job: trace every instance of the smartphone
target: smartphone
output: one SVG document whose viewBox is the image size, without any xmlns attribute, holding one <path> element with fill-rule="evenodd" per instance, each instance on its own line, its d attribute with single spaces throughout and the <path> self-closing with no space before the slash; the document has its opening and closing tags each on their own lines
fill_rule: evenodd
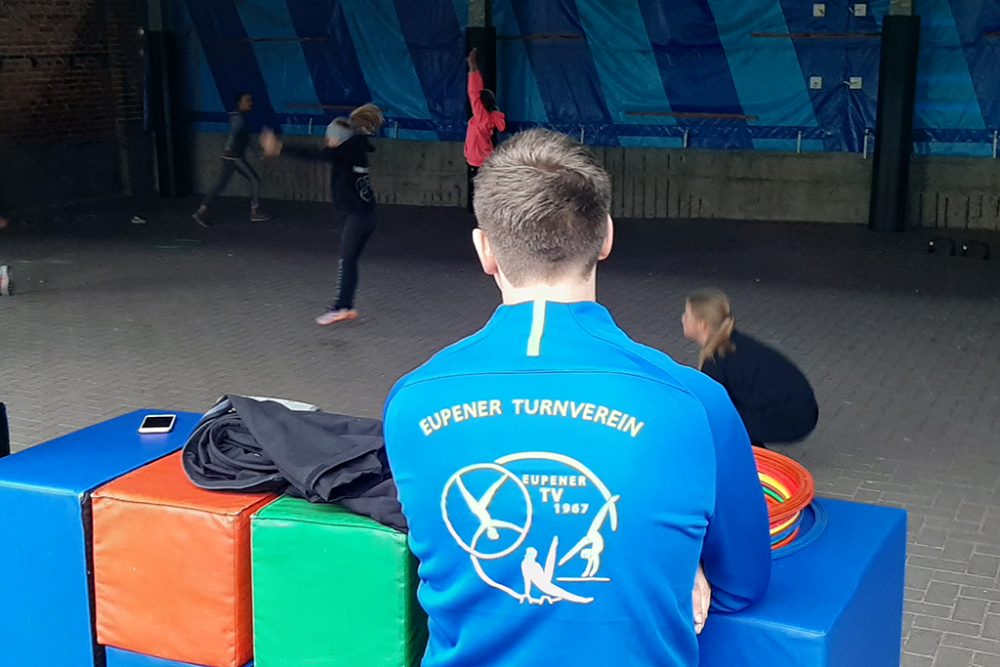
<svg viewBox="0 0 1000 667">
<path fill-rule="evenodd" d="M 138 430 L 139 434 L 162 434 L 169 433 L 173 430 L 177 415 L 167 414 L 162 415 L 149 415 L 145 416 Z"/>
</svg>

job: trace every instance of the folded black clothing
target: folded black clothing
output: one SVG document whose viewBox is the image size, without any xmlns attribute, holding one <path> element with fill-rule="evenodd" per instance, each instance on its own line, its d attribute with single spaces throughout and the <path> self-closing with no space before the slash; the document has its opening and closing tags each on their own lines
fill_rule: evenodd
<svg viewBox="0 0 1000 667">
<path fill-rule="evenodd" d="M 197 487 L 213 490 L 282 493 L 314 502 L 335 502 L 354 512 L 401 531 L 407 530 L 386 457 L 381 420 L 348 416 L 320 411 L 296 411 L 274 401 L 227 395 L 205 414 L 183 448 L 183 466 L 188 477 Z"/>
</svg>

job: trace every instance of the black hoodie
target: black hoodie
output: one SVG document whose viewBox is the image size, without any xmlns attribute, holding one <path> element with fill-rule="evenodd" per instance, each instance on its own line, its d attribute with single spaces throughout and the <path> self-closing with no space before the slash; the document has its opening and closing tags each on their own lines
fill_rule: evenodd
<svg viewBox="0 0 1000 667">
<path fill-rule="evenodd" d="M 299 159 L 328 162 L 331 166 L 331 194 L 335 205 L 344 213 L 365 212 L 375 208 L 375 194 L 370 182 L 368 162 L 368 154 L 375 150 L 367 136 L 356 134 L 335 148 L 326 147 L 286 145 L 282 147 L 282 154 Z"/>
</svg>

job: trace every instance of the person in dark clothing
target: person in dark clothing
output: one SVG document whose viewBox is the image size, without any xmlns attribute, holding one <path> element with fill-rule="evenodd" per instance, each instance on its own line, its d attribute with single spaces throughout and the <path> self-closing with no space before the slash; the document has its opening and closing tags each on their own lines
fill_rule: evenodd
<svg viewBox="0 0 1000 667">
<path fill-rule="evenodd" d="M 262 132 L 261 143 L 266 156 L 284 155 L 299 159 L 328 162 L 331 166 L 331 191 L 333 202 L 343 221 L 343 227 L 338 274 L 338 293 L 336 299 L 323 314 L 314 321 L 321 326 L 357 319 L 358 313 L 354 308 L 354 298 L 358 282 L 358 264 L 365 245 L 376 227 L 375 194 L 370 181 L 368 154 L 375 150 L 368 138 L 376 133 L 383 123 L 381 111 L 372 103 L 354 109 L 349 118 L 338 118 L 328 125 L 324 147 L 283 145 L 271 131 Z"/>
<path fill-rule="evenodd" d="M 11 276 L 11 272 L 10 267 L 0 261 L 0 296 L 6 296 L 10 294 Z M 1 215 L 0 216 L 0 232 L 4 231 L 9 225 L 9 219 Z M 2 433 L 0 433 L 0 437 L 2 437 Z"/>
<path fill-rule="evenodd" d="M 253 99 L 250 93 L 240 93 L 236 99 L 237 109 L 229 114 L 230 132 L 221 159 L 221 169 L 214 184 L 205 196 L 200 207 L 192 216 L 197 223 L 205 228 L 211 225 L 206 216 L 209 205 L 226 187 L 233 174 L 238 174 L 249 182 L 252 188 L 251 207 L 251 222 L 263 222 L 271 219 L 271 216 L 261 211 L 259 205 L 259 193 L 260 177 L 246 159 L 245 155 L 249 142 L 250 130 L 245 117 L 253 109 Z"/>
<path fill-rule="evenodd" d="M 0 402 L 0 458 L 7 456 L 11 453 L 10 437 L 8 420 L 5 403 Z"/>
<path fill-rule="evenodd" d="M 699 369 L 725 387 L 744 423 L 752 444 L 762 447 L 766 443 L 789 443 L 802 440 L 812 432 L 818 420 L 818 407 L 812 388 L 802 371 L 778 351 L 751 337 L 735 330 L 735 320 L 728 297 L 720 290 L 707 289 L 697 291 L 688 297 L 682 319 L 684 337 L 700 345 Z"/>
</svg>

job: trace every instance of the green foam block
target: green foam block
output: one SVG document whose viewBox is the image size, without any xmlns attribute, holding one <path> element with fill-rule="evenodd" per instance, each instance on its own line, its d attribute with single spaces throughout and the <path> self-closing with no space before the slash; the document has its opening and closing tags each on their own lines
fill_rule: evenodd
<svg viewBox="0 0 1000 667">
<path fill-rule="evenodd" d="M 258 512 L 252 519 L 252 547 L 255 665 L 261 667 L 416 667 L 422 658 L 427 637 L 426 618 L 416 601 L 416 561 L 410 553 L 404 534 L 334 505 L 312 504 L 299 499 L 282 498 Z"/>
</svg>

